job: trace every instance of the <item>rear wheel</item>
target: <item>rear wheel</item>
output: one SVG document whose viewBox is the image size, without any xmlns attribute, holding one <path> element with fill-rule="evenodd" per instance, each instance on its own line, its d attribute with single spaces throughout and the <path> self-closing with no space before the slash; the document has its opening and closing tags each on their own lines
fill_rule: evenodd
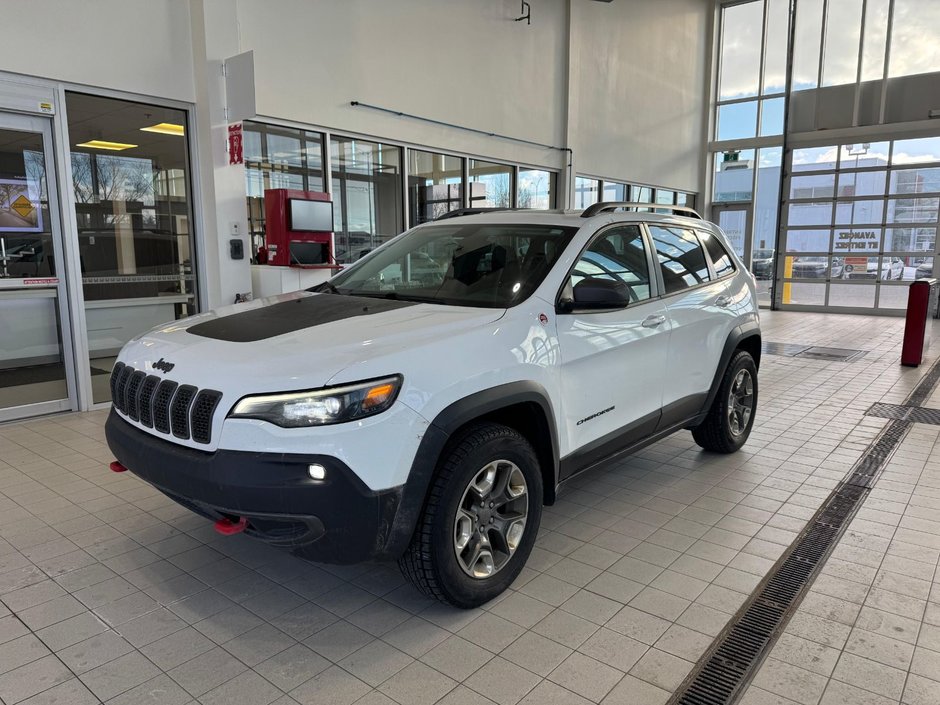
<svg viewBox="0 0 940 705">
<path fill-rule="evenodd" d="M 758 396 L 757 370 L 753 359 L 747 351 L 739 350 L 733 356 L 726 370 L 717 393 L 706 418 L 700 425 L 692 430 L 694 441 L 704 449 L 724 453 L 732 453 L 741 448 L 747 440 L 753 425 Z"/>
<path fill-rule="evenodd" d="M 418 523 L 411 545 L 399 561 L 403 574 L 422 592 L 438 600 L 463 608 L 479 606 L 503 592 L 519 574 L 531 551 L 540 523 L 543 490 L 540 468 L 532 447 L 517 431 L 501 425 L 488 423 L 471 427 L 447 450 L 432 484 L 424 512 Z"/>
</svg>

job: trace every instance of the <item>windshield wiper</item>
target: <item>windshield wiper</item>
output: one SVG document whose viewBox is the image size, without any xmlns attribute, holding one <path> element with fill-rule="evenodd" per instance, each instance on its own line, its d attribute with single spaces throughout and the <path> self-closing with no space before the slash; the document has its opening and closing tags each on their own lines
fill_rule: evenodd
<svg viewBox="0 0 940 705">
<path fill-rule="evenodd" d="M 334 285 L 328 281 L 326 281 L 309 289 L 309 291 L 318 292 L 318 293 L 329 292 L 329 293 L 342 295 L 342 292 Z"/>
<path fill-rule="evenodd" d="M 398 301 L 424 302 L 441 304 L 446 303 L 439 299 L 432 297 L 412 295 L 404 295 L 394 291 L 378 291 L 374 292 L 368 291 L 354 291 L 345 292 L 352 296 L 359 296 L 369 298 L 384 299 Z"/>
</svg>

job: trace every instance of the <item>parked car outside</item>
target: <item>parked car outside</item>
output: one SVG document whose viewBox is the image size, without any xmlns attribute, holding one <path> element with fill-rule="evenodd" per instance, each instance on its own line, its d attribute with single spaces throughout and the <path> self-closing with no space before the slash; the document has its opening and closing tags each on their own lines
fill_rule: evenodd
<svg viewBox="0 0 940 705">
<path fill-rule="evenodd" d="M 775 249 L 760 248 L 762 249 L 755 249 L 752 254 L 751 270 L 755 277 L 760 280 L 773 279 L 774 257 Z"/>
<path fill-rule="evenodd" d="M 880 259 L 876 257 L 862 256 L 858 257 L 845 257 L 844 279 L 871 279 L 892 280 L 902 280 L 904 276 L 904 263 L 900 258 L 887 256 Z"/>
<path fill-rule="evenodd" d="M 839 258 L 833 257 L 830 264 L 830 258 L 825 256 L 799 256 L 794 258 L 791 267 L 791 277 L 796 278 L 840 278 L 843 274 L 843 261 Z"/>
</svg>

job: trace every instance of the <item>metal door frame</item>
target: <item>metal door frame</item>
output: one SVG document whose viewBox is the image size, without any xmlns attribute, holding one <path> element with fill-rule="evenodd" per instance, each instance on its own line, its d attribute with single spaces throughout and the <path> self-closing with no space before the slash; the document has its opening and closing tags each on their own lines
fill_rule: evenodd
<svg viewBox="0 0 940 705">
<path fill-rule="evenodd" d="M 49 297 L 48 291 L 54 291 L 57 301 L 59 334 L 62 346 L 62 359 L 66 378 L 67 398 L 0 409 L 0 422 L 77 409 L 78 405 L 76 356 L 73 336 L 71 299 L 68 288 L 68 275 L 69 263 L 66 257 L 60 206 L 61 195 L 59 190 L 55 158 L 55 144 L 53 136 L 53 121 L 51 117 L 21 114 L 0 109 L 0 129 L 41 134 L 43 141 L 43 154 L 53 251 L 57 264 L 56 285 L 48 287 L 36 287 L 11 289 L 20 292 L 39 291 L 48 292 L 40 297 Z M 29 298 L 28 294 L 20 294 L 25 298 Z"/>
</svg>

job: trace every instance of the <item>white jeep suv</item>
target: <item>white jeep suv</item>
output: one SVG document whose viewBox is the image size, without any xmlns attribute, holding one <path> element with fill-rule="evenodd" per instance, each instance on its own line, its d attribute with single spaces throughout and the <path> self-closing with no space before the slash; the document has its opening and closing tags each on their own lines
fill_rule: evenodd
<svg viewBox="0 0 940 705">
<path fill-rule="evenodd" d="M 662 212 L 638 212 L 639 204 L 599 203 L 579 213 L 516 211 L 462 213 L 414 228 L 388 242 L 318 288 L 235 305 L 158 327 L 124 346 L 111 376 L 113 408 L 105 427 L 117 471 L 127 469 L 230 534 L 240 531 L 315 561 L 346 563 L 378 558 L 397 559 L 406 576 L 429 596 L 463 607 L 477 606 L 502 592 L 520 572 L 536 539 L 542 510 L 572 476 L 685 428 L 705 450 L 727 453 L 742 447 L 754 423 L 761 342 L 754 281 L 718 229 L 687 208 L 654 206 Z"/>
</svg>

